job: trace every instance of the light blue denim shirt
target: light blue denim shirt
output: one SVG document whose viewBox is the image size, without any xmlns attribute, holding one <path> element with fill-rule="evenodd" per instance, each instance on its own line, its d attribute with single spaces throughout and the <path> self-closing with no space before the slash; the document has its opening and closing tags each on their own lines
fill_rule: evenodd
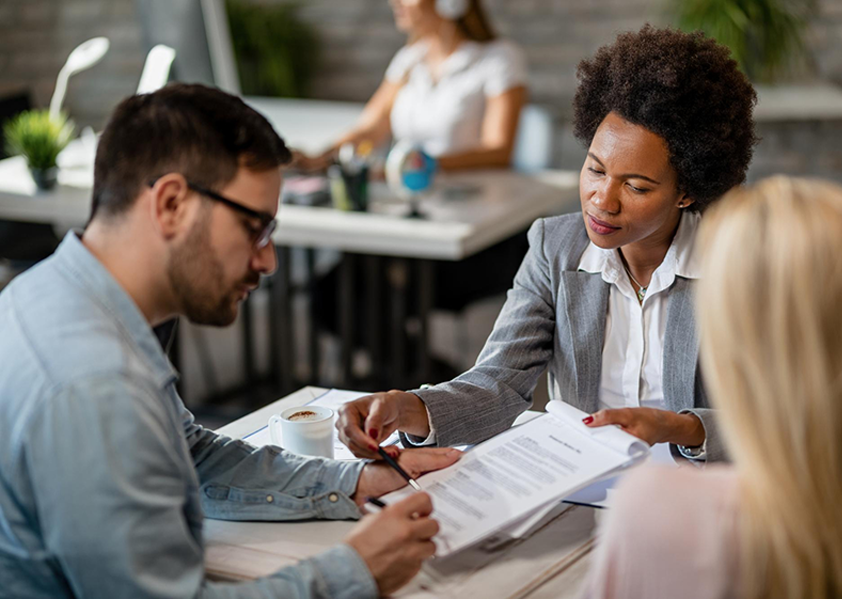
<svg viewBox="0 0 842 600">
<path fill-rule="evenodd" d="M 196 424 L 175 390 L 176 374 L 137 306 L 73 232 L 68 234 L 55 254 L 16 279 L 0 295 L 0 597 L 374 597 L 379 592 L 360 555 L 344 544 L 262 579 L 238 584 L 213 583 L 204 578 L 202 517 L 235 520 L 348 519 L 360 516 L 352 499 L 363 463 L 301 458 L 275 447 L 255 448 L 243 442 L 221 436 Z"/>
</svg>

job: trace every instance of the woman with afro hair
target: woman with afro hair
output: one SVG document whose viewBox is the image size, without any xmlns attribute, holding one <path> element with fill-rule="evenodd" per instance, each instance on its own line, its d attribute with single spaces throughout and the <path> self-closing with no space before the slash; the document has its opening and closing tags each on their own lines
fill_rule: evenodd
<svg viewBox="0 0 842 600">
<path fill-rule="evenodd" d="M 756 140 L 752 115 L 757 95 L 725 47 L 701 34 L 646 26 L 636 32 L 625 33 L 578 66 L 579 85 L 574 100 L 574 133 L 589 148 L 580 176 L 581 213 L 537 220 L 529 231 L 530 246 L 491 334 L 474 367 L 449 382 L 409 392 L 392 391 L 368 396 L 343 407 L 338 425 L 342 439 L 360 456 L 377 457 L 372 448 L 396 429 L 402 431 L 405 445 L 437 444 L 443 446 L 477 443 L 509 428 L 519 414 L 529 408 L 539 375 L 548 368 L 550 398 L 567 402 L 590 414 L 583 420 L 589 427 L 616 425 L 652 444 L 664 444 L 654 451 L 704 462 L 727 458 L 698 366 L 699 348 L 692 295 L 700 269 L 693 243 L 704 209 L 744 181 Z"/>
</svg>

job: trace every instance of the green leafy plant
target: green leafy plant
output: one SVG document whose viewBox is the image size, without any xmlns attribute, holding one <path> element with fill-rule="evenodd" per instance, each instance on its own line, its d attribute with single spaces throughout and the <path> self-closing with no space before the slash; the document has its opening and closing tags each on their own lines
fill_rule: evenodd
<svg viewBox="0 0 842 600">
<path fill-rule="evenodd" d="M 730 49 L 733 57 L 749 78 L 756 81 L 771 82 L 788 73 L 806 57 L 805 34 L 810 18 L 815 13 L 815 0 L 674 0 L 672 6 L 678 27 L 686 31 L 701 30 Z"/>
<path fill-rule="evenodd" d="M 6 123 L 4 127 L 4 135 L 6 140 L 7 152 L 11 155 L 23 155 L 31 169 L 45 170 L 55 167 L 58 154 L 65 148 L 71 139 L 74 132 L 74 124 L 63 115 L 56 119 L 51 119 L 48 110 L 34 110 L 21 113 Z"/>
<path fill-rule="evenodd" d="M 299 4 L 295 3 L 273 4 L 258 4 L 248 0 L 227 0 L 226 5 L 233 47 L 238 67 L 242 92 L 246 95 L 256 95 L 290 97 L 305 97 L 310 80 L 318 62 L 318 38 L 314 30 L 298 17 Z"/>
</svg>

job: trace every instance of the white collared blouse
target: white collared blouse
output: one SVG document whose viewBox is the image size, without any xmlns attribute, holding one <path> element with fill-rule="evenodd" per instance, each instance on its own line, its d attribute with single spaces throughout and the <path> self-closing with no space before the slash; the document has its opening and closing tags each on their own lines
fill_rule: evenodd
<svg viewBox="0 0 842 600">
<path fill-rule="evenodd" d="M 592 273 L 601 273 L 603 280 L 611 285 L 605 329 L 599 398 L 600 408 L 609 409 L 629 407 L 646 407 L 666 409 L 662 383 L 664 340 L 667 321 L 668 295 L 667 291 L 677 276 L 692 279 L 699 279 L 700 267 L 694 244 L 700 218 L 699 212 L 684 212 L 674 239 L 663 261 L 652 275 L 644 300 L 640 303 L 624 268 L 618 251 L 601 249 L 591 242 L 581 257 L 578 270 Z"/>
</svg>

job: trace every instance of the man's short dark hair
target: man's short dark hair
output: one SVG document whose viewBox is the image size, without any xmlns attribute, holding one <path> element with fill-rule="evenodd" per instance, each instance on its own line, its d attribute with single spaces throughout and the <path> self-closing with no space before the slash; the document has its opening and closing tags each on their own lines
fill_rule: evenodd
<svg viewBox="0 0 842 600">
<path fill-rule="evenodd" d="M 170 172 L 179 172 L 192 183 L 210 189 L 220 188 L 233 180 L 240 166 L 259 171 L 274 169 L 291 161 L 291 153 L 266 119 L 238 98 L 214 88 L 195 84 L 172 84 L 153 93 L 133 96 L 122 101 L 114 111 L 99 141 L 96 156 L 91 220 L 96 215 L 114 216 L 125 212 L 151 180 Z"/>
<path fill-rule="evenodd" d="M 583 143 L 590 144 L 598 127 L 609 112 L 615 112 L 627 121 L 641 126 L 663 138 L 669 150 L 671 164 L 678 174 L 678 188 L 696 201 L 688 209 L 700 210 L 730 189 L 744 181 L 757 139 L 752 115 L 756 97 L 753 87 L 732 58 L 728 49 L 700 32 L 686 33 L 671 29 L 659 29 L 646 25 L 640 31 L 620 34 L 613 44 L 601 47 L 593 58 L 580 62 L 577 74 L 580 82 L 574 100 L 574 133 Z"/>
</svg>

